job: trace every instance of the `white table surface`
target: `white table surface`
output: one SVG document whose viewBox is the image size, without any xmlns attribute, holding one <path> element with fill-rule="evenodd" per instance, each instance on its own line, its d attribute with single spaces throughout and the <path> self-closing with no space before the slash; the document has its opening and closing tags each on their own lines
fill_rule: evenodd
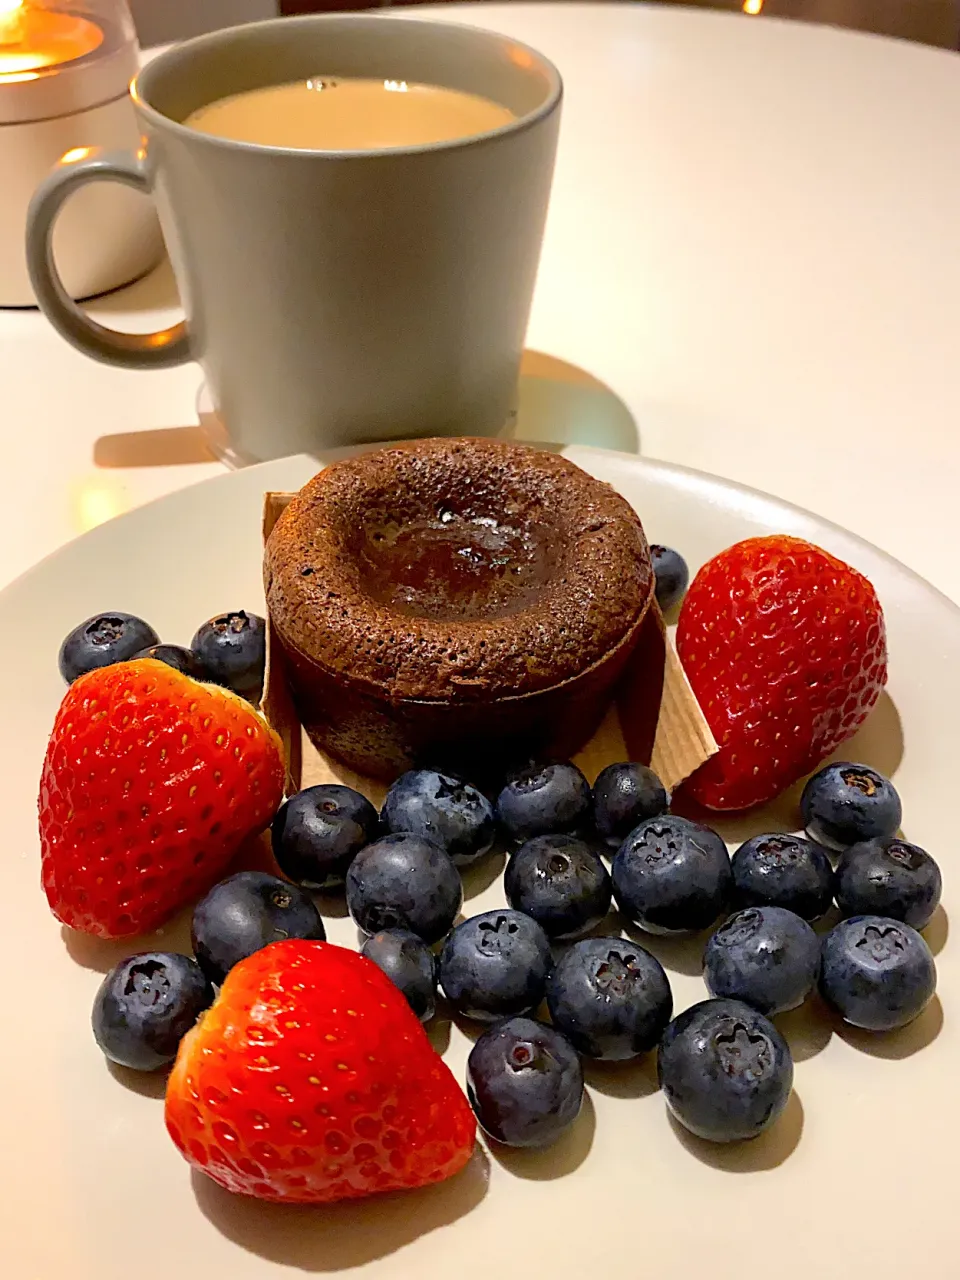
<svg viewBox="0 0 960 1280">
<path fill-rule="evenodd" d="M 838 30 L 671 7 L 511 4 L 450 8 L 430 14 L 497 28 L 538 46 L 560 66 L 567 88 L 557 172 L 528 345 L 586 368 L 619 393 L 638 420 L 642 453 L 714 472 L 780 495 L 851 528 L 909 564 L 960 603 L 960 558 L 956 553 L 960 444 L 956 431 L 960 337 L 960 161 L 960 63 L 953 53 Z M 0 586 L 86 527 L 154 497 L 222 471 L 213 461 L 128 467 L 132 432 L 193 425 L 200 372 L 196 365 L 159 373 L 126 372 L 97 365 L 66 346 L 36 312 L 0 311 L 0 395 L 4 500 L 0 508 Z M 99 317 L 120 326 L 150 329 L 176 315 L 175 289 L 166 266 L 146 280 L 94 305 Z"/>
</svg>

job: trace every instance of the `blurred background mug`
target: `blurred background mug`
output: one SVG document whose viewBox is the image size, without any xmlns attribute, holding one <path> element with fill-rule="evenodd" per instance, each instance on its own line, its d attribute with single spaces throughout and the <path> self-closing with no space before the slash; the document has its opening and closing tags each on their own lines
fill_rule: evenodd
<svg viewBox="0 0 960 1280">
<path fill-rule="evenodd" d="M 198 359 L 227 435 L 223 452 L 244 462 L 378 440 L 430 435 L 497 434 L 515 407 L 519 366 L 532 298 L 554 164 L 562 91 L 559 73 L 542 55 L 506 37 L 464 26 L 376 17 L 317 16 L 264 22 L 205 35 L 165 51 L 142 70 L 133 85 L 134 106 L 145 144 L 139 154 L 100 153 L 61 162 L 33 197 L 27 225 L 27 262 L 39 305 L 60 333 L 85 354 L 125 368 L 156 369 Z M 507 109 L 507 122 L 485 132 L 420 145 L 352 150 L 318 150 L 262 145 L 208 134 L 183 123 L 196 111 L 225 97 L 320 76 L 429 85 L 467 93 Z M 95 181 L 117 181 L 153 194 L 184 306 L 185 322 L 153 334 L 125 334 L 103 327 L 84 314 L 64 289 L 53 260 L 52 235 L 58 211 L 73 191 Z"/>
</svg>

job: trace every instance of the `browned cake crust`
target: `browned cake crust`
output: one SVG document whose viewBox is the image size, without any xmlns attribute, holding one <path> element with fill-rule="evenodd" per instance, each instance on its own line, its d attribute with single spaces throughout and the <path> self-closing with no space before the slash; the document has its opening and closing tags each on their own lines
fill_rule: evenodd
<svg viewBox="0 0 960 1280">
<path fill-rule="evenodd" d="M 603 699 L 633 648 L 653 593 L 653 570 L 638 516 L 620 495 L 560 456 L 500 441 L 457 439 L 408 443 L 332 465 L 308 483 L 288 505 L 266 543 L 265 585 L 274 639 L 283 651 L 299 713 L 316 742 L 355 767 L 387 777 L 464 734 L 520 734 L 537 741 L 516 744 L 534 755 L 549 752 L 565 739 L 586 740 L 603 708 Z M 584 723 L 560 730 L 571 712 Z"/>
</svg>

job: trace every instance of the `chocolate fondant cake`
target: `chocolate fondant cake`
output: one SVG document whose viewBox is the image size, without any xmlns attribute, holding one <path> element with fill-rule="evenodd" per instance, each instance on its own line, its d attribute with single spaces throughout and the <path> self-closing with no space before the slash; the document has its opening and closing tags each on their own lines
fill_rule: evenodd
<svg viewBox="0 0 960 1280">
<path fill-rule="evenodd" d="M 515 761 L 569 755 L 591 736 L 636 641 L 653 597 L 653 571 L 641 524 L 630 505 L 614 491 L 560 456 L 505 442 L 457 438 L 403 444 L 334 464 L 310 481 L 288 505 L 266 542 L 265 583 L 274 644 L 282 655 L 300 719 L 316 744 L 360 772 L 385 779 L 423 761 L 506 766 Z"/>
</svg>

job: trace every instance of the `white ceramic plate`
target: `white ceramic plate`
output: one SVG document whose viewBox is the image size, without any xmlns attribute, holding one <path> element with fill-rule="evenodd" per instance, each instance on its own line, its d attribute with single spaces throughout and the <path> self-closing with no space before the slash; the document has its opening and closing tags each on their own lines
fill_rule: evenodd
<svg viewBox="0 0 960 1280">
<path fill-rule="evenodd" d="M 4 674 L 0 793 L 4 818 L 2 1016 L 0 1020 L 0 1271 L 11 1280 L 260 1280 L 299 1269 L 395 1280 L 446 1276 L 461 1280 L 554 1280 L 636 1274 L 668 1280 L 739 1280 L 753 1274 L 795 1280 L 925 1274 L 937 1280 L 959 1274 L 954 1162 L 960 1130 L 957 1035 L 960 1022 L 960 945 L 947 946 L 947 915 L 960 898 L 955 737 L 960 719 L 960 611 L 912 573 L 856 538 L 793 507 L 705 476 L 616 454 L 576 448 L 568 456 L 621 490 L 640 512 L 650 537 L 682 548 L 694 566 L 737 539 L 773 530 L 809 537 L 857 566 L 874 581 L 888 616 L 891 674 L 889 692 L 849 753 L 894 774 L 904 799 L 906 833 L 942 860 L 946 901 L 927 931 L 940 969 L 939 998 L 912 1027 L 882 1039 L 849 1032 L 802 1010 L 781 1020 L 797 1057 L 795 1096 L 777 1127 L 752 1144 L 722 1149 L 685 1136 L 668 1118 L 656 1089 L 654 1064 L 588 1070 L 589 1098 L 571 1134 L 546 1154 L 478 1155 L 464 1175 L 428 1191 L 321 1209 L 291 1209 L 232 1198 L 183 1163 L 162 1127 L 162 1080 L 110 1070 L 91 1038 L 88 1009 L 103 972 L 122 955 L 148 945 L 185 946 L 184 920 L 133 947 L 65 936 L 48 911 L 39 884 L 34 800 L 46 736 L 63 690 L 55 665 L 60 639 L 80 619 L 100 609 L 128 609 L 149 618 L 165 639 L 187 643 L 197 624 L 222 608 L 261 606 L 259 516 L 262 491 L 299 487 L 317 467 L 309 458 L 272 463 L 188 488 L 102 527 L 60 551 L 0 595 L 0 669 Z M 704 996 L 696 945 L 650 939 L 669 971 L 678 1010 Z M 777 812 L 724 827 L 729 838 L 796 823 L 795 796 L 780 801 Z M 434 1035 L 461 1079 L 469 1043 L 456 1027 L 439 1026 Z M 500 882 L 471 881 L 468 908 L 501 905 Z M 356 933 L 342 913 L 327 923 L 332 940 L 356 945 Z"/>
</svg>

